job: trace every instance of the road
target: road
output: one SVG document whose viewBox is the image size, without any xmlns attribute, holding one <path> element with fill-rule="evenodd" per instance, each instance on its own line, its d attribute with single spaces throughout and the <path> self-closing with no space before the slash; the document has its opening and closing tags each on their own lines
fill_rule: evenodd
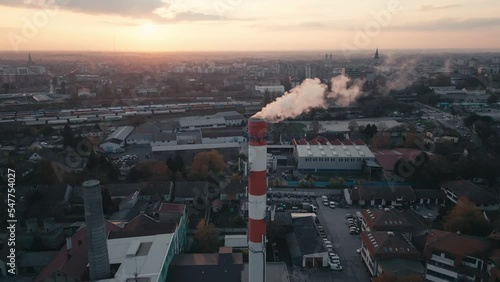
<svg viewBox="0 0 500 282">
<path fill-rule="evenodd" d="M 319 196 L 317 199 L 319 209 L 317 213 L 319 221 L 325 229 L 327 235 L 334 247 L 334 252 L 338 253 L 343 270 L 338 272 L 332 271 L 332 280 L 328 281 L 356 281 L 363 282 L 370 281 L 369 273 L 361 259 L 361 255 L 356 252 L 357 249 L 361 247 L 361 240 L 359 235 L 350 235 L 346 223 L 345 214 L 349 213 L 354 214 L 358 210 L 353 208 L 343 209 L 340 208 L 334 209 L 327 207 L 322 204 L 322 200 Z M 315 274 L 311 273 L 309 277 L 311 281 L 322 281 L 319 276 L 319 280 L 314 279 Z"/>
</svg>

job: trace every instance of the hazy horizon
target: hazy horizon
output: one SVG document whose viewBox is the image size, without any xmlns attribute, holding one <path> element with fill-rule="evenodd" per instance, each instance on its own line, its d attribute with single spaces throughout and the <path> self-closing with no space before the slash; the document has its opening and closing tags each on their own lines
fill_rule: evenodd
<svg viewBox="0 0 500 282">
<path fill-rule="evenodd" d="M 320 0 L 313 4 L 295 0 L 291 1 L 279 0 L 269 2 L 261 0 L 248 1 L 240 0 L 131 0 L 113 1 L 30 0 L 0 0 L 0 9 L 3 19 L 0 29 L 0 50 L 10 51 L 68 51 L 87 52 L 92 51 L 143 52 L 295 52 L 299 51 L 328 52 L 347 50 L 374 50 L 378 47 L 384 50 L 484 50 L 500 50 L 500 38 L 498 34 L 500 19 L 496 12 L 500 9 L 500 1 L 486 0 L 476 3 L 464 0 L 442 3 L 426 0 L 415 3 L 407 0 L 335 1 Z"/>
</svg>

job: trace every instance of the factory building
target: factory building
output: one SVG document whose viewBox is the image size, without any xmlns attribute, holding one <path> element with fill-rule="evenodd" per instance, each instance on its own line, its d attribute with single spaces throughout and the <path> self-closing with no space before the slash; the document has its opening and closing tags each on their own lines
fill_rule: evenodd
<svg viewBox="0 0 500 282">
<path fill-rule="evenodd" d="M 295 139 L 291 141 L 294 146 L 294 157 L 299 171 L 304 172 L 361 172 L 366 161 L 375 161 L 375 157 L 367 145 L 360 140 L 353 141 L 347 140 L 341 141 L 337 139 L 332 141 L 315 139 L 311 141 L 302 140 L 296 141 Z"/>
<path fill-rule="evenodd" d="M 135 127 L 131 126 L 123 126 L 125 127 L 120 127 L 115 130 L 100 146 L 104 151 L 109 152 L 120 152 L 123 148 L 124 147 L 126 142 L 126 138 L 131 134 Z"/>
</svg>

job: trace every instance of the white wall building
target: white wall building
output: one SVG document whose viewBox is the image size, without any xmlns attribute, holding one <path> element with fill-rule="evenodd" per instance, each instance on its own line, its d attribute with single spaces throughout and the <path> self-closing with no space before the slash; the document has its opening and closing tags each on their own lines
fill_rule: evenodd
<svg viewBox="0 0 500 282">
<path fill-rule="evenodd" d="M 297 141 L 293 140 L 294 147 L 294 156 L 299 170 L 304 172 L 349 171 L 360 171 L 363 167 L 364 162 L 370 160 L 375 162 L 375 157 L 367 145 L 360 141 L 353 142 L 346 140 L 343 142 L 336 140 L 322 144 L 315 142 L 313 144 L 303 141 L 297 144 Z"/>
<path fill-rule="evenodd" d="M 109 152 L 118 152 L 125 146 L 125 142 L 126 138 L 130 135 L 134 128 L 133 126 L 123 126 L 125 127 L 120 127 L 115 130 L 100 146 L 104 151 Z"/>
<path fill-rule="evenodd" d="M 261 92 L 261 94 L 267 93 L 266 92 L 266 91 L 271 94 L 281 95 L 285 93 L 285 89 L 283 85 L 265 85 L 267 86 L 261 85 L 256 85 L 255 88 L 255 90 Z"/>
</svg>

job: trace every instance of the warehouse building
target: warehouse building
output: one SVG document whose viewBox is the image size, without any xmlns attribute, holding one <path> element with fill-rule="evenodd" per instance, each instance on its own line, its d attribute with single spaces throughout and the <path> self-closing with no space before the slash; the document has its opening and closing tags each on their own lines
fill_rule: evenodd
<svg viewBox="0 0 500 282">
<path fill-rule="evenodd" d="M 337 139 L 332 141 L 324 140 L 318 141 L 316 138 L 311 141 L 301 140 L 297 141 L 293 138 L 292 143 L 294 146 L 294 157 L 299 171 L 307 173 L 308 172 L 360 172 L 363 168 L 366 161 L 375 161 L 375 157 L 367 145 L 360 140 L 353 141 L 347 140 L 341 141 Z"/>
<path fill-rule="evenodd" d="M 131 126 L 123 126 L 125 127 L 120 127 L 115 130 L 100 146 L 105 152 L 119 152 L 124 149 L 122 148 L 124 147 L 126 142 L 126 138 L 131 134 L 135 127 Z"/>
</svg>

